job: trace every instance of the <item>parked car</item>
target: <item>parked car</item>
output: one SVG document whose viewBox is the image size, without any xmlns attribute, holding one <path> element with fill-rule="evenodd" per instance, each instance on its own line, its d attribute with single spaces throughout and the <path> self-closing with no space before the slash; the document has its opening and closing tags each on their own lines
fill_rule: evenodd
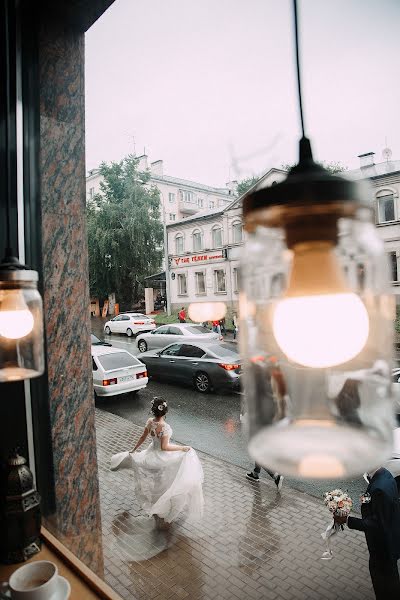
<svg viewBox="0 0 400 600">
<path fill-rule="evenodd" d="M 212 390 L 223 389 L 235 390 L 240 388 L 241 366 L 241 361 L 235 345 L 230 343 L 217 342 L 207 343 L 188 343 L 184 342 L 171 344 L 161 350 L 153 350 L 141 354 L 140 359 L 146 366 L 150 377 L 162 379 L 169 381 L 191 384 L 201 393 L 206 393 Z"/>
<path fill-rule="evenodd" d="M 104 331 L 108 336 L 112 333 L 123 333 L 130 337 L 139 333 L 150 331 L 156 328 L 155 320 L 139 313 L 121 313 L 105 323 L 104 327 Z"/>
<path fill-rule="evenodd" d="M 151 333 L 141 334 L 137 338 L 137 345 L 140 352 L 145 352 L 151 349 L 163 348 L 171 343 L 183 342 L 198 343 L 206 343 L 219 340 L 220 336 L 216 333 L 211 331 L 200 324 L 192 324 L 186 323 L 184 324 L 163 325 L 153 330 Z"/>
<path fill-rule="evenodd" d="M 139 360 L 127 351 L 117 348 L 100 345 L 91 345 L 94 392 L 98 396 L 112 396 L 129 392 L 135 392 L 146 387 L 148 382 L 147 370 L 145 365 Z"/>
<path fill-rule="evenodd" d="M 112 344 L 103 340 L 99 340 L 101 339 L 96 336 L 97 335 L 91 334 L 91 345 L 98 346 L 100 345 L 110 347 L 112 346 Z"/>
</svg>

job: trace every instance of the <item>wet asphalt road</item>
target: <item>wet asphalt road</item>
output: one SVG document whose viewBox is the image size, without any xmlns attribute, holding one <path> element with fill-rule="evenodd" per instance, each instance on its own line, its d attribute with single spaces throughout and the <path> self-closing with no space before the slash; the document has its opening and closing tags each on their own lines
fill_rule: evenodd
<svg viewBox="0 0 400 600">
<path fill-rule="evenodd" d="M 167 400 L 169 407 L 168 420 L 173 430 L 173 437 L 177 441 L 220 459 L 247 469 L 251 468 L 252 463 L 247 451 L 247 443 L 242 431 L 239 418 L 240 412 L 240 394 L 236 393 L 225 394 L 215 393 L 204 395 L 197 392 L 192 388 L 163 383 L 151 380 L 145 389 L 136 394 L 125 394 L 109 398 L 98 398 L 96 404 L 99 408 L 120 416 L 138 425 L 144 425 L 149 416 L 149 408 L 153 396 L 162 396 Z M 287 482 L 291 487 L 321 498 L 324 492 L 337 487 L 348 490 L 358 510 L 358 498 L 367 486 L 361 477 L 353 481 L 303 481 L 288 479 Z M 127 350 L 133 354 L 139 354 L 136 345 L 136 340 L 120 334 L 104 336 L 103 331 L 104 320 L 92 318 L 92 332 L 102 339 L 104 337 L 114 346 Z M 273 485 L 272 480 L 265 474 L 261 474 L 264 480 Z M 329 521 L 329 515 L 327 511 L 327 524 Z"/>
</svg>

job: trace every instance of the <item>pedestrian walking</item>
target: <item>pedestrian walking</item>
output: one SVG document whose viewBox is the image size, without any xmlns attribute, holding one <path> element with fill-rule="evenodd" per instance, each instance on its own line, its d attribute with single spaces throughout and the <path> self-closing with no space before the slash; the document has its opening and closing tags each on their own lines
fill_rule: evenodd
<svg viewBox="0 0 400 600">
<path fill-rule="evenodd" d="M 225 318 L 224 318 L 219 321 L 219 322 L 221 333 L 222 335 L 226 335 L 225 320 Z"/>
<path fill-rule="evenodd" d="M 178 314 L 179 322 L 182 323 L 186 323 L 186 312 L 184 307 L 183 306 L 181 310 Z"/>
<path fill-rule="evenodd" d="M 272 479 L 273 479 L 278 491 L 281 491 L 282 486 L 284 477 L 277 472 L 273 473 L 267 469 L 264 469 Z M 256 462 L 254 469 L 246 474 L 246 477 L 250 480 L 255 482 L 259 482 L 260 478 L 261 467 Z"/>
<path fill-rule="evenodd" d="M 234 313 L 233 316 L 232 320 L 233 326 L 233 338 L 235 341 L 238 334 L 238 321 L 236 313 Z"/>
<path fill-rule="evenodd" d="M 361 498 L 361 518 L 351 517 L 343 517 L 333 516 L 336 523 L 343 524 L 347 522 L 349 528 L 364 532 L 370 556 L 369 563 L 369 568 L 375 595 L 377 600 L 400 600 L 400 582 L 397 561 L 400 557 L 400 505 L 397 486 L 394 477 L 386 468 L 380 468 L 367 476 L 369 484 L 365 493 Z"/>
<path fill-rule="evenodd" d="M 196 520 L 202 516 L 204 502 L 202 489 L 203 477 L 203 469 L 195 451 L 190 447 L 171 444 L 172 429 L 165 419 L 168 409 L 167 401 L 160 397 L 154 397 L 151 406 L 153 417 L 148 419 L 143 432 L 137 443 L 131 451 L 117 454 L 111 458 L 111 469 L 128 468 L 133 469 L 135 493 L 145 513 L 155 518 L 157 526 L 162 529 L 178 519 L 183 520 Z M 142 452 L 136 452 L 150 434 L 152 440 L 150 445 Z"/>
<path fill-rule="evenodd" d="M 217 320 L 212 322 L 212 331 L 218 333 L 221 338 L 221 329 L 220 322 Z"/>
</svg>

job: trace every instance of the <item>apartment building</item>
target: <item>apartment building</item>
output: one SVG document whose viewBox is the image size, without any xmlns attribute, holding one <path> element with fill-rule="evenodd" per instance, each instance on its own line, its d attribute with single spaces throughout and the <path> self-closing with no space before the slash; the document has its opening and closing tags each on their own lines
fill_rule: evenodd
<svg viewBox="0 0 400 600">
<path fill-rule="evenodd" d="M 172 223 L 199 213 L 206 210 L 217 210 L 228 206 L 236 196 L 237 181 L 228 182 L 225 187 L 219 188 L 188 180 L 182 179 L 164 174 L 164 167 L 162 159 L 149 164 L 147 155 L 143 155 L 138 158 L 138 170 L 150 172 L 150 180 L 148 185 L 153 185 L 157 187 L 160 193 L 161 207 L 161 217 L 164 223 Z M 101 192 L 100 185 L 102 178 L 97 168 L 89 172 L 86 181 L 86 188 L 87 198 L 91 198 L 96 194 Z"/>
</svg>

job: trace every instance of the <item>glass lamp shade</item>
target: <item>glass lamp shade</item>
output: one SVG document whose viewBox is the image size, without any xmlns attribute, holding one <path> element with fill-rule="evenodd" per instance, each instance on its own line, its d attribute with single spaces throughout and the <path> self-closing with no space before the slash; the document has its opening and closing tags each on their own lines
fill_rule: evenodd
<svg viewBox="0 0 400 600">
<path fill-rule="evenodd" d="M 241 258 L 242 287 L 240 303 L 240 349 L 245 359 L 244 380 L 249 436 L 249 452 L 256 462 L 269 469 L 293 477 L 327 479 L 352 477 L 381 466 L 390 455 L 394 422 L 391 387 L 391 364 L 394 309 L 394 300 L 389 291 L 388 265 L 382 242 L 377 235 L 369 208 L 357 202 L 300 202 L 260 205 L 245 214 L 246 239 Z"/>
<path fill-rule="evenodd" d="M 225 303 L 221 302 L 199 302 L 197 303 L 190 303 L 188 310 L 188 314 L 191 320 L 197 322 L 207 322 L 220 320 L 224 318 L 226 314 L 226 307 Z"/>
<path fill-rule="evenodd" d="M 43 322 L 42 300 L 37 288 L 38 272 L 22 269 L 9 270 L 0 270 L 0 382 L 9 382 L 33 378 L 42 375 L 44 371 Z"/>
</svg>

